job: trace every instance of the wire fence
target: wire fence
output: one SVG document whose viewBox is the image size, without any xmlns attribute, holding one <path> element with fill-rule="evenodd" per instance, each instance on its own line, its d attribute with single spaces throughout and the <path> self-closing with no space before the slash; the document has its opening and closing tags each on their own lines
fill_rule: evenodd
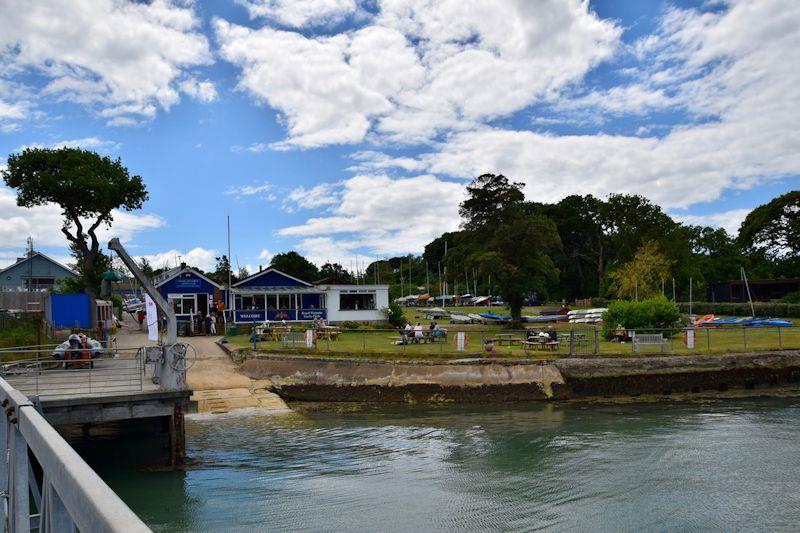
<svg viewBox="0 0 800 533">
<path fill-rule="evenodd" d="M 619 356 L 663 354 L 690 355 L 800 349 L 800 327 L 770 327 L 680 328 L 631 330 L 622 335 L 606 338 L 599 327 L 593 326 L 550 329 L 540 328 L 516 330 L 451 327 L 436 332 L 430 330 L 418 333 L 386 329 L 342 330 L 320 334 L 311 330 L 282 331 L 268 335 L 242 335 L 232 340 L 237 344 L 246 345 L 256 352 L 279 353 L 319 353 L 333 355 L 358 355 L 420 357 L 520 357 Z"/>
</svg>

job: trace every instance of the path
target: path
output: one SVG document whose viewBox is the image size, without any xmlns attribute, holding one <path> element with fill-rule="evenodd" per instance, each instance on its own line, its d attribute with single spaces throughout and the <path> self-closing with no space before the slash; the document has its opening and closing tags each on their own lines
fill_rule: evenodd
<svg viewBox="0 0 800 533">
<path fill-rule="evenodd" d="M 280 397 L 265 388 L 270 384 L 263 380 L 253 380 L 239 373 L 231 358 L 215 343 L 220 337 L 197 336 L 179 339 L 195 347 L 197 354 L 197 360 L 187 373 L 187 382 L 193 393 L 191 400 L 197 402 L 197 411 L 201 413 L 219 413 L 241 408 L 262 408 L 274 410 L 288 410 L 288 407 Z M 127 322 L 117 335 L 117 341 L 120 348 L 156 344 L 147 339 L 146 332 L 141 331 L 131 322 Z"/>
</svg>

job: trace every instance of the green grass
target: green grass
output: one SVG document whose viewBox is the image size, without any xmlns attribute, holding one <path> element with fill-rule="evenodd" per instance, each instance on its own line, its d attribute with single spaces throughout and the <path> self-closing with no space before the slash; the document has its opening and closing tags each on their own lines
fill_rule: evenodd
<svg viewBox="0 0 800 533">
<path fill-rule="evenodd" d="M 332 341 L 319 340 L 317 349 L 299 348 L 284 348 L 279 341 L 260 341 L 257 349 L 266 353 L 297 353 L 339 357 L 358 357 L 400 360 L 443 360 L 478 356 L 482 354 L 482 338 L 509 332 L 521 338 L 524 332 L 506 330 L 500 325 L 453 325 L 441 323 L 448 331 L 447 342 L 401 346 L 393 344 L 393 338 L 399 337 L 399 331 L 368 329 L 343 332 L 338 340 Z M 681 355 L 717 354 L 749 351 L 776 350 L 779 346 L 778 330 L 774 328 L 750 328 L 745 330 L 739 329 L 705 329 L 697 330 L 694 350 L 684 346 L 682 332 L 667 336 L 666 353 Z M 570 328 L 585 335 L 590 344 L 578 353 L 590 353 L 594 335 L 594 328 L 560 323 L 557 328 L 561 345 L 556 352 L 526 350 L 519 346 L 508 346 L 495 344 L 494 356 L 513 358 L 539 358 L 548 359 L 569 354 L 569 334 Z M 600 339 L 600 355 L 611 357 L 638 355 L 650 355 L 661 352 L 657 347 L 647 347 L 637 354 L 633 353 L 631 343 L 619 344 Z M 780 346 L 784 349 L 800 349 L 800 327 L 780 329 Z M 454 331 L 465 331 L 468 335 L 467 349 L 462 352 L 456 351 L 453 342 Z M 239 335 L 227 339 L 235 345 L 252 348 L 249 335 Z"/>
</svg>

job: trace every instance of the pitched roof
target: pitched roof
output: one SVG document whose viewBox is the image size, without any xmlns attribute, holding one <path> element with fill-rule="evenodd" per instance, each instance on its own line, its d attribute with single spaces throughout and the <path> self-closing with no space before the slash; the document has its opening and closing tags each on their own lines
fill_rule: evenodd
<svg viewBox="0 0 800 533">
<path fill-rule="evenodd" d="M 187 266 L 185 267 L 175 267 L 167 271 L 156 277 L 157 281 L 154 280 L 154 286 L 159 287 L 170 281 L 185 272 L 190 272 L 211 284 L 217 288 L 222 289 L 222 286 L 202 274 L 195 269 Z"/>
<path fill-rule="evenodd" d="M 10 270 L 15 267 L 19 266 L 21 264 L 33 259 L 34 257 L 39 256 L 76 276 L 78 276 L 76 272 L 70 268 L 49 257 L 41 252 L 36 251 L 31 255 L 26 257 L 0 270 L 0 274 Z"/>
<path fill-rule="evenodd" d="M 260 276 L 263 276 L 269 273 L 275 273 L 295 281 L 302 284 L 306 286 L 312 286 L 312 284 L 273 268 L 268 268 L 268 269 L 260 271 L 249 276 L 237 282 L 232 284 L 232 287 L 236 287 L 252 280 Z"/>
</svg>

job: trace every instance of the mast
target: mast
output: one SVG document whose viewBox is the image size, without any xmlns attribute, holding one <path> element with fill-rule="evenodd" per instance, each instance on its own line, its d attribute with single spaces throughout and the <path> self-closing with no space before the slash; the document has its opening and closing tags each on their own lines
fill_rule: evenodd
<svg viewBox="0 0 800 533">
<path fill-rule="evenodd" d="M 749 287 L 749 283 L 745 271 L 743 267 L 741 267 L 741 272 L 742 280 L 744 281 L 751 310 L 751 316 L 755 317 L 755 315 L 753 303 Z"/>
</svg>

